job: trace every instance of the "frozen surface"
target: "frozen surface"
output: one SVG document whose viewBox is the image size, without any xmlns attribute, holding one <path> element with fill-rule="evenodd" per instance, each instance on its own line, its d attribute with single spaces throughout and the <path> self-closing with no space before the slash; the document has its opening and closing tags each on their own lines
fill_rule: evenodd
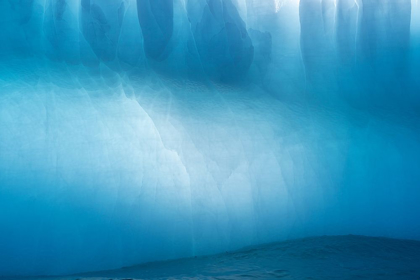
<svg viewBox="0 0 420 280">
<path fill-rule="evenodd" d="M 353 234 L 420 240 L 420 4 L 413 0 L 299 0 L 80 0 L 3 0 L 0 6 L 0 276 L 65 274 L 118 268 L 145 262 L 225 252 L 251 245 L 311 236 Z"/>
<path fill-rule="evenodd" d="M 226 280 L 249 279 L 292 279 L 296 280 L 307 279 L 320 279 L 324 280 L 337 279 L 363 279 L 392 280 L 397 279 L 406 280 L 420 279 L 420 242 L 379 238 L 373 238 L 357 236 L 339 236 L 335 237 L 322 237 L 302 239 L 251 247 L 240 250 L 219 255 L 152 263 L 110 271 L 95 272 L 87 274 L 59 277 L 45 278 L 37 278 L 33 280 L 88 280 L 149 279 L 153 280 L 162 279 L 222 279 Z"/>
</svg>

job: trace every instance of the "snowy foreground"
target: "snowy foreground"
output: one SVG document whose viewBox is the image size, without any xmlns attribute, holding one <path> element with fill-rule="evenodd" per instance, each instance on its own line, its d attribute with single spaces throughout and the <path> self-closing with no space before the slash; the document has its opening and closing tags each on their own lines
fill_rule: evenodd
<svg viewBox="0 0 420 280">
<path fill-rule="evenodd" d="M 294 279 L 420 279 L 420 242 L 414 241 L 367 237 L 355 236 L 337 236 L 335 237 L 321 237 L 302 239 L 251 247 L 241 250 L 213 256 L 194 258 L 152 263 L 115 270 L 63 277 L 39 278 L 31 279 L 36 280 L 46 279 L 51 280 L 68 280 L 139 279 Z"/>
</svg>

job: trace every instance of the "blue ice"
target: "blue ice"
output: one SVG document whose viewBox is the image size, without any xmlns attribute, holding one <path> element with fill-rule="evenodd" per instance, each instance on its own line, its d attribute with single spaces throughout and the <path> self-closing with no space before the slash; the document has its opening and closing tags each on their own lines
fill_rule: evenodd
<svg viewBox="0 0 420 280">
<path fill-rule="evenodd" d="M 0 8 L 0 276 L 64 274 L 117 268 L 145 262 L 225 252 L 247 246 L 308 236 L 354 234 L 420 240 L 420 3 L 416 0 L 74 0 L 1 0 Z"/>
</svg>

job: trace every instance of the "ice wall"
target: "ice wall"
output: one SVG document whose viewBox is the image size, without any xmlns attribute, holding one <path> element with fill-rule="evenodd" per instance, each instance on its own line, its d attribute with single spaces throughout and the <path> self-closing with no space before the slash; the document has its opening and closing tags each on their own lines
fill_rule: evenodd
<svg viewBox="0 0 420 280">
<path fill-rule="evenodd" d="M 328 234 L 357 234 L 420 239 L 420 3 L 415 0 L 109 0 L 0 0 L 0 205 L 0 276 L 61 274 L 115 268 L 143 262 L 222 252 L 250 245 L 299 237 Z"/>
</svg>

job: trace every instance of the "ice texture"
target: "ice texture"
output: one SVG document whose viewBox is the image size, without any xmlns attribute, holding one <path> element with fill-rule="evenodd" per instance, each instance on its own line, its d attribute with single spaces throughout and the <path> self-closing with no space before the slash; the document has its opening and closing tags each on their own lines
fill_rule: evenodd
<svg viewBox="0 0 420 280">
<path fill-rule="evenodd" d="M 224 252 L 247 246 L 308 236 L 354 234 L 420 240 L 420 3 L 416 0 L 49 0 L 2 0 L 0 7 L 0 276 L 64 274 L 117 268 L 145 262 Z"/>
</svg>

